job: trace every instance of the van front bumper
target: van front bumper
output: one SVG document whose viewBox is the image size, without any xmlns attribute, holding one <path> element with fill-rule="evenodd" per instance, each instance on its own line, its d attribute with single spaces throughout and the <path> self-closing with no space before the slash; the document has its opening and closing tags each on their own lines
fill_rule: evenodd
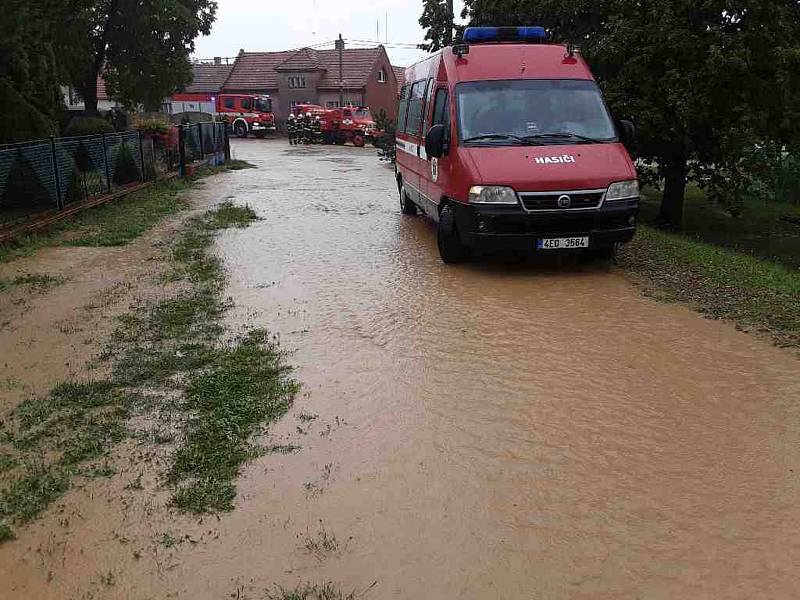
<svg viewBox="0 0 800 600">
<path fill-rule="evenodd" d="M 639 207 L 638 198 L 624 201 L 608 203 L 598 209 L 587 210 L 541 211 L 527 211 L 518 206 L 468 204 L 457 202 L 453 203 L 456 219 L 456 227 L 462 243 L 473 248 L 487 249 L 529 251 L 537 249 L 537 240 L 544 238 L 571 237 L 589 237 L 589 249 L 608 248 L 616 244 L 628 242 L 634 238 Z"/>
</svg>

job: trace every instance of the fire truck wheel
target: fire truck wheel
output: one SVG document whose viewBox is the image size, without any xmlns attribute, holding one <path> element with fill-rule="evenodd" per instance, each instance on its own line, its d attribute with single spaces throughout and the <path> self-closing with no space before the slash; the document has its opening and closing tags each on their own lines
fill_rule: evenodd
<svg viewBox="0 0 800 600">
<path fill-rule="evenodd" d="M 234 124 L 234 132 L 237 137 L 242 138 L 246 138 L 248 134 L 247 126 L 243 122 L 239 121 Z"/>
<path fill-rule="evenodd" d="M 400 194 L 400 200 L 401 214 L 413 216 L 417 214 L 417 207 L 408 197 L 406 193 L 404 188 L 401 187 Z"/>
<path fill-rule="evenodd" d="M 441 210 L 437 231 L 437 244 L 442 261 L 447 264 L 451 264 L 462 262 L 468 258 L 468 249 L 464 246 L 459 238 L 456 227 L 455 216 L 452 206 L 447 205 Z"/>
<path fill-rule="evenodd" d="M 353 142 L 354 146 L 359 147 L 364 147 L 365 143 L 365 139 L 363 135 L 361 134 L 355 134 L 353 137 Z"/>
</svg>

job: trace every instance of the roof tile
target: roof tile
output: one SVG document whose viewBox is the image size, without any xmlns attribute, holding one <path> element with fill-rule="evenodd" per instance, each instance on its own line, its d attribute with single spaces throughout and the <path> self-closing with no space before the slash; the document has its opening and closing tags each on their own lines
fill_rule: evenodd
<svg viewBox="0 0 800 600">
<path fill-rule="evenodd" d="M 298 51 L 270 52 L 244 52 L 240 53 L 224 86 L 226 90 L 276 90 L 278 86 L 278 69 L 285 71 L 295 69 L 299 70 L 320 69 L 324 71 L 319 83 L 319 89 L 339 89 L 338 51 L 334 49 L 322 50 L 313 50 L 305 48 Z M 381 47 L 360 49 L 345 49 L 343 55 L 343 78 L 345 86 L 349 88 L 359 88 L 364 87 L 381 52 Z"/>
</svg>

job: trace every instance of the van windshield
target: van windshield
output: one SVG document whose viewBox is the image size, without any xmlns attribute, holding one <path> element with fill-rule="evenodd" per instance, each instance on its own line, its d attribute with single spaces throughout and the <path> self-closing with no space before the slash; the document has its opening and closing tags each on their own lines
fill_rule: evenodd
<svg viewBox="0 0 800 600">
<path fill-rule="evenodd" d="M 594 82 L 582 80 L 505 80 L 460 83 L 456 88 L 460 138 L 461 142 L 497 145 L 513 145 L 525 143 L 567 144 L 616 141 L 617 136 L 613 123 L 597 86 Z"/>
</svg>

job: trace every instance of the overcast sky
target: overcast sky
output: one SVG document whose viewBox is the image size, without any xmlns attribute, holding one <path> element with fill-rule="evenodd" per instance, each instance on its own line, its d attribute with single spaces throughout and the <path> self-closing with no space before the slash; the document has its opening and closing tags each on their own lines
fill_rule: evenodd
<svg viewBox="0 0 800 600">
<path fill-rule="evenodd" d="M 345 39 L 372 41 L 376 40 L 376 22 L 380 42 L 387 46 L 387 51 L 394 65 L 407 66 L 425 55 L 422 51 L 409 47 L 392 47 L 392 44 L 411 45 L 423 42 L 424 33 L 418 23 L 423 0 L 218 0 L 217 18 L 210 36 L 196 39 L 195 58 L 211 58 L 215 56 L 235 57 L 240 48 L 246 51 L 276 51 L 315 45 L 334 40 L 340 32 Z M 455 11 L 458 16 L 463 6 L 463 1 L 455 0 Z M 365 47 L 354 42 L 348 47 Z M 385 24 L 388 16 L 388 30 Z"/>
</svg>

